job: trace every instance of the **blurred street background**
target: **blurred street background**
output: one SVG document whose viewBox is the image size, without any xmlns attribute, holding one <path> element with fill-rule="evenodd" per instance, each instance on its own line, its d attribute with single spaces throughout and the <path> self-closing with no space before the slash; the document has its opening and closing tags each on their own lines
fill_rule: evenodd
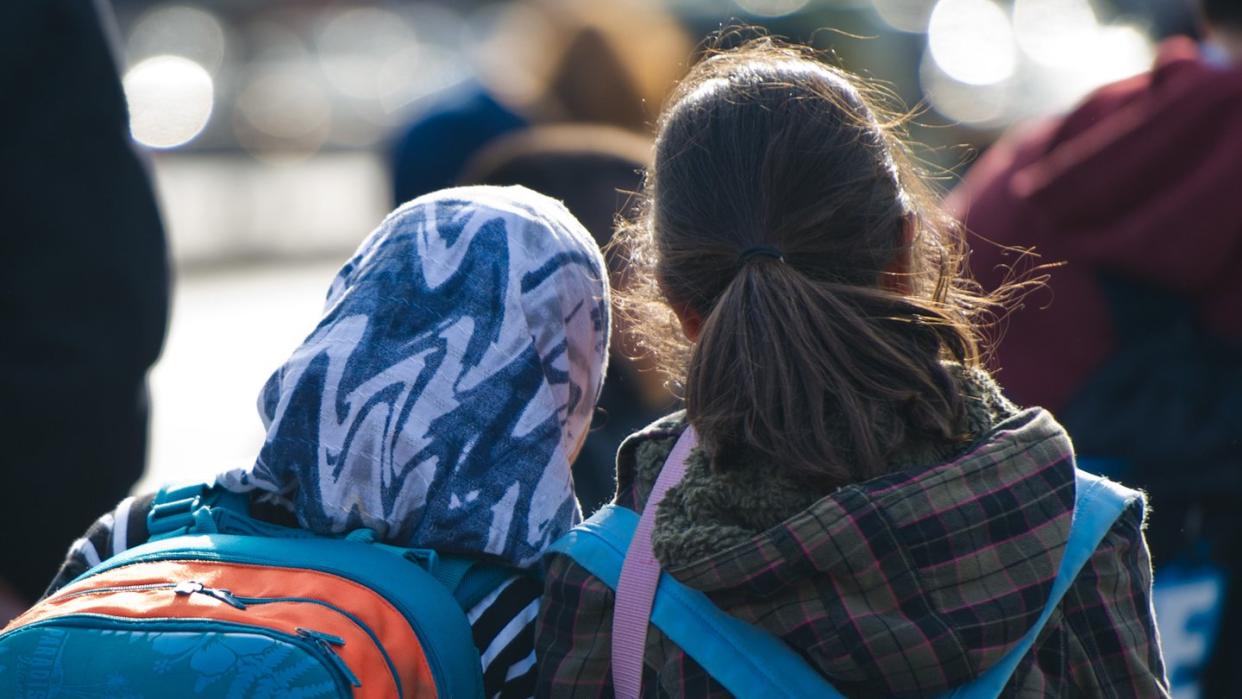
<svg viewBox="0 0 1242 699">
<path fill-rule="evenodd" d="M 842 64 L 886 84 L 918 115 L 911 130 L 932 170 L 944 173 L 944 187 L 1010 123 L 1065 110 L 1095 87 L 1148 69 L 1159 38 L 1193 28 L 1191 12 L 1177 0 L 698 0 L 579 2 L 361 2 L 346 0 L 224 1 L 200 4 L 118 0 L 115 4 L 133 137 L 148 150 L 175 265 L 172 325 L 162 358 L 152 373 L 153 420 L 149 472 L 137 490 L 171 479 L 194 478 L 253 459 L 263 433 L 252 404 L 264 379 L 312 326 L 334 269 L 394 204 L 393 163 L 402 128 L 448 96 L 482 83 L 505 107 L 532 122 L 562 122 L 571 115 L 537 108 L 538 92 L 575 63 L 589 70 L 598 55 L 577 56 L 567 24 L 595 31 L 644 99 L 644 113 L 631 118 L 630 129 L 650 128 L 663 93 L 694 56 L 694 42 L 723 25 L 745 23 L 834 52 Z"/>
</svg>

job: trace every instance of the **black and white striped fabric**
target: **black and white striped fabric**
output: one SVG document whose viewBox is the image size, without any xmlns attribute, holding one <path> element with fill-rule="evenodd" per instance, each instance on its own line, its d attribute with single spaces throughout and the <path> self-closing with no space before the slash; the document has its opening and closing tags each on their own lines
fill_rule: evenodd
<svg viewBox="0 0 1242 699">
<path fill-rule="evenodd" d="M 543 586 L 532 576 L 519 575 L 506 580 L 466 614 L 481 658 L 485 692 L 488 697 L 517 698 L 533 697 L 536 678 L 534 647 L 534 627 Z M 147 517 L 154 495 L 145 495 L 123 499 L 114 511 L 103 515 L 70 548 L 65 560 L 45 594 L 51 594 L 99 563 L 147 540 Z"/>
</svg>

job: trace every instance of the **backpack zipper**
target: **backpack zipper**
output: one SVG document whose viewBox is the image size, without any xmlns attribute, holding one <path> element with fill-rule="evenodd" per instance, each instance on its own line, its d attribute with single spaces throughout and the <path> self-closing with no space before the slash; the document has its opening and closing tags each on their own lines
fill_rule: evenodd
<svg viewBox="0 0 1242 699">
<path fill-rule="evenodd" d="M 296 633 L 300 636 L 309 640 L 323 651 L 324 655 L 334 663 L 338 670 L 354 688 L 362 687 L 362 683 L 350 669 L 345 661 L 336 653 L 336 647 L 345 645 L 345 641 L 338 637 L 328 634 L 300 627 L 296 627 Z"/>
<path fill-rule="evenodd" d="M 231 630 L 262 635 L 302 648 L 322 664 L 334 680 L 342 695 L 353 695 L 349 687 L 361 687 L 361 682 L 335 650 L 333 646 L 344 645 L 344 640 L 332 635 L 298 627 L 293 634 L 264 626 L 199 618 L 175 619 L 150 619 L 119 617 L 99 613 L 87 612 L 46 619 L 0 634 L 0 638 L 44 626 L 64 626 L 80 628 L 109 628 L 123 630 L 147 631 L 153 628 L 166 628 L 183 631 L 187 628 L 205 628 L 212 631 Z M 141 586 L 150 589 L 155 586 L 148 586 Z"/>
<path fill-rule="evenodd" d="M 280 603 L 301 603 L 318 605 L 332 610 L 348 619 L 366 633 L 382 656 L 388 668 L 393 681 L 398 690 L 398 697 L 404 697 L 404 689 L 394 661 L 373 630 L 360 619 L 350 612 L 332 603 L 320 599 L 304 597 L 251 597 L 243 596 L 234 599 L 244 605 L 254 605 Z M 333 636 L 316 632 L 326 642 L 330 644 L 338 640 L 342 646 L 343 641 Z"/>
<path fill-rule="evenodd" d="M 175 594 L 182 596 L 189 596 L 196 593 L 205 595 L 223 602 L 237 609 L 246 610 L 246 605 L 235 597 L 228 589 L 208 587 L 199 582 L 190 580 L 178 583 L 172 588 Z"/>
<path fill-rule="evenodd" d="M 203 552 L 204 560 L 240 565 L 283 568 L 292 570 L 307 569 L 366 585 L 400 611 L 420 641 L 434 636 L 423 625 L 411 607 L 405 603 L 392 587 L 375 586 L 375 581 L 361 575 L 355 570 L 328 563 L 310 565 L 273 559 L 267 555 L 243 554 L 234 553 L 223 557 Z M 169 550 L 144 553 L 140 556 L 123 557 L 110 565 L 106 560 L 99 568 L 84 575 L 99 574 L 116 568 L 157 561 L 182 559 L 186 556 L 184 551 Z M 437 690 L 443 692 L 446 686 L 446 665 L 434 643 L 428 643 L 421 646 L 432 672 Z"/>
<path fill-rule="evenodd" d="M 208 587 L 197 581 L 189 580 L 175 583 L 162 583 L 110 586 L 77 591 L 61 596 L 60 599 L 70 599 L 87 595 L 117 592 L 129 592 L 152 591 L 170 589 L 179 596 L 188 596 L 194 594 L 202 594 L 227 604 L 237 609 L 245 610 L 246 606 L 235 597 L 229 589 Z"/>
</svg>

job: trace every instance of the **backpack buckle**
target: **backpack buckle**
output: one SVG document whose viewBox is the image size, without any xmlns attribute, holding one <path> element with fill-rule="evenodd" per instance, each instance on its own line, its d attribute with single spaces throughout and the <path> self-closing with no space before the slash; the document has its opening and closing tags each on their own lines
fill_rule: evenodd
<svg viewBox="0 0 1242 699">
<path fill-rule="evenodd" d="M 153 541 L 183 535 L 193 529 L 196 523 L 195 512 L 205 504 L 203 497 L 211 487 L 206 483 L 199 483 L 180 487 L 166 486 L 157 493 L 147 519 L 149 540 Z"/>
<path fill-rule="evenodd" d="M 431 549 L 419 548 L 409 548 L 402 551 L 402 556 L 408 560 L 420 566 L 428 572 L 434 574 L 439 562 L 439 556 L 437 552 Z"/>
</svg>

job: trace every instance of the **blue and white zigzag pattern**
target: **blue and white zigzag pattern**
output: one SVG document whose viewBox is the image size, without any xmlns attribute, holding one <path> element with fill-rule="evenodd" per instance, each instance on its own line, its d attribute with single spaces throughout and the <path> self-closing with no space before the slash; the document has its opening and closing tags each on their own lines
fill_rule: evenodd
<svg viewBox="0 0 1242 699">
<path fill-rule="evenodd" d="M 254 466 L 221 475 L 217 481 L 233 490 L 263 489 L 290 503 L 304 527 L 329 534 L 369 526 L 388 542 L 454 552 L 493 554 L 521 567 L 533 564 L 548 545 L 582 518 L 571 488 L 570 464 L 588 430 L 606 367 L 609 329 L 609 295 L 602 256 L 591 237 L 560 203 L 521 188 L 470 187 L 442 191 L 410 202 L 391 214 L 341 270 L 330 288 L 325 314 L 314 331 L 267 383 L 258 401 L 268 436 Z"/>
</svg>

